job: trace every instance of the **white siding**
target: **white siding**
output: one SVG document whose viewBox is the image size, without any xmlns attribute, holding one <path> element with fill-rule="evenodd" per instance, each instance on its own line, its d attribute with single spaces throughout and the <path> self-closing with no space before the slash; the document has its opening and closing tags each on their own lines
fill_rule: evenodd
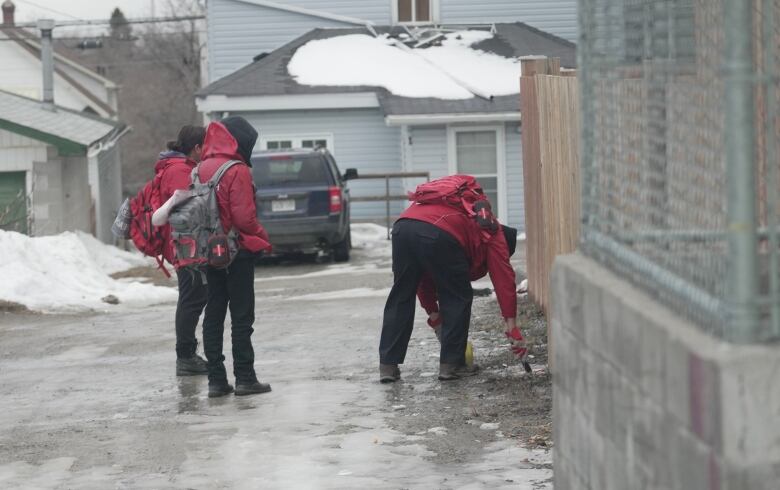
<svg viewBox="0 0 780 490">
<path fill-rule="evenodd" d="M 410 171 L 431 171 L 431 178 L 437 178 L 450 174 L 447 149 L 447 130 L 445 126 L 419 126 L 410 129 L 412 144 L 410 148 L 411 164 Z M 518 124 L 508 122 L 505 127 L 506 187 L 508 214 L 508 224 L 521 230 L 525 229 L 521 136 L 517 131 Z"/>
<path fill-rule="evenodd" d="M 209 0 L 207 13 L 208 37 L 209 81 L 214 81 L 229 74 L 252 61 L 253 57 L 263 52 L 270 52 L 316 28 L 335 28 L 356 27 L 355 25 L 292 12 L 249 4 L 238 0 Z M 386 0 L 342 0 L 338 2 L 329 2 L 325 0 L 277 0 L 277 3 L 283 3 L 361 19 L 370 20 L 380 24 L 390 22 L 390 2 Z"/>
<path fill-rule="evenodd" d="M 441 0 L 441 18 L 443 24 L 457 24 L 480 23 L 509 22 L 521 21 L 541 30 L 546 31 L 574 42 L 577 40 L 577 0 L 494 0 L 486 1 L 464 0 Z"/>
<path fill-rule="evenodd" d="M 400 132 L 398 128 L 385 126 L 383 115 L 376 108 L 368 110 L 340 110 L 236 113 L 232 115 L 242 115 L 257 129 L 261 136 L 329 133 L 333 135 L 334 147 L 334 155 L 342 172 L 347 168 L 357 168 L 360 173 L 401 172 L 401 155 Z M 359 219 L 375 219 L 385 216 L 385 203 L 352 203 L 352 217 Z M 360 196 L 385 194 L 384 180 L 350 181 L 351 196 Z M 392 184 L 391 193 L 401 193 L 401 183 L 397 180 Z M 402 208 L 402 202 L 394 202 L 391 211 L 394 215 L 399 213 Z"/>
</svg>

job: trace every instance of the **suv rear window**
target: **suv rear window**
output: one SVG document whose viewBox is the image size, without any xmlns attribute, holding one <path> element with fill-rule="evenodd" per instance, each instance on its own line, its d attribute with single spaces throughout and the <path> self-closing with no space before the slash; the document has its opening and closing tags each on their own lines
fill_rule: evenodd
<svg viewBox="0 0 780 490">
<path fill-rule="evenodd" d="M 325 159 L 317 155 L 303 155 L 301 156 L 261 157 L 252 159 L 254 180 L 256 185 L 262 188 L 317 184 L 329 185 L 330 179 Z"/>
</svg>

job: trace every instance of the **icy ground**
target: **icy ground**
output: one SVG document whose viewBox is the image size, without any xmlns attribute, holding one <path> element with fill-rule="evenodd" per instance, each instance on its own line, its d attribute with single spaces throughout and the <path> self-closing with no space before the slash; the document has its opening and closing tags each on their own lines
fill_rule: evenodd
<svg viewBox="0 0 780 490">
<path fill-rule="evenodd" d="M 287 264 L 259 267 L 256 272 L 257 316 L 254 338 L 258 375 L 273 386 L 273 392 L 261 396 L 208 399 L 205 377 L 175 378 L 174 371 L 173 303 L 98 314 L 62 315 L 0 314 L 0 488 L 201 488 L 250 489 L 477 488 L 551 489 L 551 453 L 545 449 L 526 449 L 524 440 L 511 435 L 516 425 L 505 415 L 545 409 L 545 404 L 519 407 L 518 396 L 533 398 L 540 388 L 515 365 L 494 332 L 473 328 L 477 362 L 490 361 L 483 375 L 443 385 L 434 378 L 438 363 L 436 341 L 419 314 L 400 384 L 382 385 L 377 382 L 377 344 L 385 292 L 392 282 L 388 245 L 381 229 L 360 224 L 352 235 L 356 245 L 350 264 Z M 493 297 L 475 300 L 475 324 L 496 308 Z"/>
</svg>

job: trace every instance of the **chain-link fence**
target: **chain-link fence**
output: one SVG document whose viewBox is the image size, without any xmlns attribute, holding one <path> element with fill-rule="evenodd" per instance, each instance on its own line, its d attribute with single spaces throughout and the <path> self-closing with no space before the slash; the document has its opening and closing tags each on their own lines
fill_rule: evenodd
<svg viewBox="0 0 780 490">
<path fill-rule="evenodd" d="M 583 251 L 626 276 L 716 335 L 738 342 L 763 341 L 780 335 L 780 287 L 778 247 L 778 143 L 777 121 L 780 24 L 780 0 L 581 0 L 579 57 L 582 115 Z"/>
</svg>

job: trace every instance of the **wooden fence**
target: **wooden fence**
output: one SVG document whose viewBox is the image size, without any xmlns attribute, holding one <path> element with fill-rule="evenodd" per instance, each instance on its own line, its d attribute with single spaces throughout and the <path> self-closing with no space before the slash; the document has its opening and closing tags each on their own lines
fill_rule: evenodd
<svg viewBox="0 0 780 490">
<path fill-rule="evenodd" d="M 543 58 L 522 60 L 521 99 L 523 158 L 528 285 L 530 297 L 546 312 L 550 304 L 550 273 L 555 256 L 575 251 L 579 238 L 580 208 L 579 135 L 578 88 L 574 71 L 561 72 L 559 60 Z"/>
</svg>

